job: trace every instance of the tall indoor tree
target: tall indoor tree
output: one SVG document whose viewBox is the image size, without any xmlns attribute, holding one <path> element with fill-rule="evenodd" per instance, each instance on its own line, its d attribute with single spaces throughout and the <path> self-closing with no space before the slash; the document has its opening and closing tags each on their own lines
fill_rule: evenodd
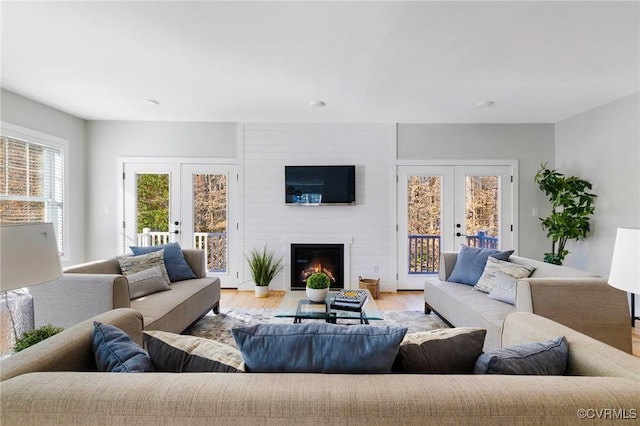
<svg viewBox="0 0 640 426">
<path fill-rule="evenodd" d="M 535 176 L 535 181 L 550 201 L 552 209 L 551 215 L 541 220 L 542 228 L 547 231 L 547 235 L 552 241 L 552 251 L 544 254 L 544 262 L 561 265 L 569 252 L 566 248 L 567 240 L 580 240 L 585 238 L 590 231 L 590 217 L 595 211 L 594 200 L 597 196 L 590 192 L 593 186 L 590 182 L 578 178 L 574 176 L 568 177 L 556 170 L 547 169 L 546 164 L 542 164 L 541 168 Z"/>
</svg>

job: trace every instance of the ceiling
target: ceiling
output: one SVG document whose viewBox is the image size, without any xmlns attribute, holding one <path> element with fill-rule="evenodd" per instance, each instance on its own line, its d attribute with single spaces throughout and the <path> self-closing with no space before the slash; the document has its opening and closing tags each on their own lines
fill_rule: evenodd
<svg viewBox="0 0 640 426">
<path fill-rule="evenodd" d="M 5 89 L 85 119 L 241 122 L 388 122 L 411 123 L 553 123 L 639 91 L 640 25 L 639 2 L 555 2 L 551 1 L 517 2 L 430 2 L 300 2 L 13 2 L 1 1 L 1 85 Z M 477 108 L 478 101 L 494 101 L 491 107 Z M 308 105 L 317 99 L 327 103 L 323 108 Z M 159 105 L 148 104 L 147 99 L 157 100 Z"/>
</svg>

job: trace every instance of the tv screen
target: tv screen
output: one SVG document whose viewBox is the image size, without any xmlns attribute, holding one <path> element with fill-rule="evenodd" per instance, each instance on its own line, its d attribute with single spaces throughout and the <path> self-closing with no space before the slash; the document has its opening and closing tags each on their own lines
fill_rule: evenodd
<svg viewBox="0 0 640 426">
<path fill-rule="evenodd" d="M 330 166 L 285 166 L 285 200 L 287 204 L 306 205 L 335 204 L 355 204 L 355 165 L 332 165 Z"/>
</svg>

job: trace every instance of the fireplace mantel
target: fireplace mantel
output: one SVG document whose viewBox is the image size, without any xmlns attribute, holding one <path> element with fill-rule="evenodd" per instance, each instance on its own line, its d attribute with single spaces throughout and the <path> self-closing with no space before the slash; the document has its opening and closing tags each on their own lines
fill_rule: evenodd
<svg viewBox="0 0 640 426">
<path fill-rule="evenodd" d="M 344 244 L 344 286 L 346 290 L 352 288 L 350 266 L 350 249 L 353 242 L 353 236 L 341 235 L 282 235 L 281 240 L 284 245 L 285 260 L 284 271 L 290 271 L 291 267 L 291 244 Z M 291 282 L 290 273 L 285 273 L 285 291 L 291 291 Z"/>
</svg>

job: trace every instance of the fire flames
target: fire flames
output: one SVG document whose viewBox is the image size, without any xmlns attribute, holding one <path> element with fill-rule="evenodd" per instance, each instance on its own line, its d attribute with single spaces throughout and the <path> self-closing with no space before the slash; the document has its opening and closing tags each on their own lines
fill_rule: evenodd
<svg viewBox="0 0 640 426">
<path fill-rule="evenodd" d="M 331 282 L 335 282 L 336 280 L 334 276 L 334 271 L 332 265 L 327 266 L 323 265 L 321 261 L 310 261 L 310 266 L 302 270 L 301 275 L 302 281 L 306 282 L 307 278 L 313 274 L 318 272 L 322 272 L 326 274 L 330 278 Z"/>
</svg>

